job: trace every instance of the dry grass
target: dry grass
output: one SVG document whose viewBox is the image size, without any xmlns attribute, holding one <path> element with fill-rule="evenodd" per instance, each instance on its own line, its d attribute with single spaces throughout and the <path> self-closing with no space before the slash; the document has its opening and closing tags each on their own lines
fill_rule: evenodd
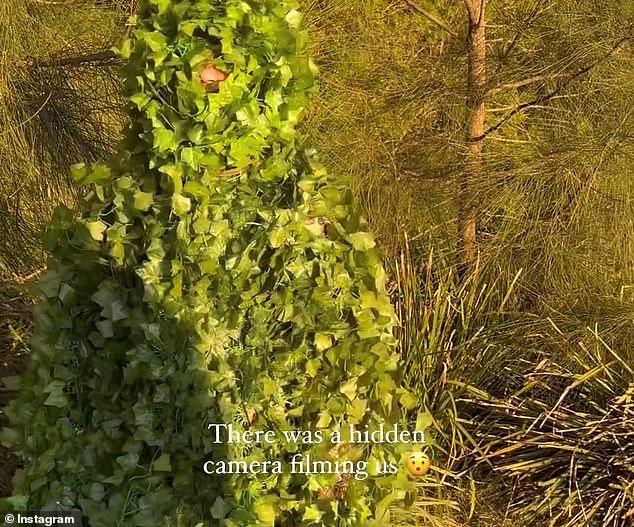
<svg viewBox="0 0 634 527">
<path fill-rule="evenodd" d="M 0 56 L 0 185 L 0 278 L 13 278 L 30 273 L 41 266 L 43 257 L 39 240 L 40 229 L 58 203 L 72 203 L 76 194 L 69 182 L 69 166 L 76 162 L 100 158 L 109 155 L 118 141 L 120 126 L 117 65 L 111 61 L 71 60 L 108 49 L 122 31 L 121 18 L 116 11 L 98 9 L 88 2 L 71 7 L 38 4 L 25 0 L 13 0 L 0 4 L 0 40 L 3 52 Z"/>
</svg>

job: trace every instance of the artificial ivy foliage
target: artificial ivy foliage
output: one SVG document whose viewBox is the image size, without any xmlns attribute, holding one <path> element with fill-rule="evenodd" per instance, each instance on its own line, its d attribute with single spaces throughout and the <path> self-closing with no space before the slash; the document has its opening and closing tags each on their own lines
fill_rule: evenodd
<svg viewBox="0 0 634 527">
<path fill-rule="evenodd" d="M 87 190 L 79 212 L 59 207 L 43 239 L 49 255 L 48 272 L 38 285 L 42 295 L 30 366 L 22 381 L 21 397 L 8 408 L 13 425 L 3 439 L 26 460 L 10 505 L 34 510 L 52 499 L 72 494 L 92 527 L 173 525 L 178 512 L 180 525 L 239 526 L 388 526 L 388 504 L 413 489 L 404 472 L 349 481 L 343 495 L 329 498 L 324 490 L 338 485 L 337 474 L 239 474 L 211 476 L 202 471 L 204 460 L 285 460 L 295 451 L 321 459 L 332 454 L 329 442 L 311 445 L 262 444 L 249 446 L 214 443 L 208 423 L 232 423 L 237 430 L 331 430 L 353 424 L 360 429 L 399 422 L 416 401 L 399 384 L 399 365 L 393 334 L 396 319 L 385 289 L 385 274 L 365 222 L 351 209 L 351 196 L 344 181 L 332 179 L 298 137 L 297 126 L 313 89 L 316 68 L 304 53 L 307 38 L 294 4 L 278 0 L 149 0 L 140 4 L 131 36 L 117 51 L 126 60 L 124 92 L 129 102 L 129 124 L 117 156 L 107 164 L 75 167 L 73 178 Z M 373 445 L 355 453 L 371 461 L 400 463 L 411 445 Z M 228 75 L 215 92 L 206 90 L 199 72 L 209 64 Z"/>
</svg>

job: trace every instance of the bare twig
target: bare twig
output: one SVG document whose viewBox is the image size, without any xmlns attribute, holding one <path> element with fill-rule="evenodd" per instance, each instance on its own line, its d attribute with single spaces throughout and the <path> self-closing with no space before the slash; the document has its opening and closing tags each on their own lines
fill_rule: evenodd
<svg viewBox="0 0 634 527">
<path fill-rule="evenodd" d="M 116 63 L 119 59 L 113 51 L 108 50 L 106 51 L 73 57 L 66 57 L 45 61 L 40 61 L 33 59 L 29 59 L 21 61 L 17 61 L 16 64 L 19 67 L 31 68 L 34 67 L 38 68 L 59 67 L 71 66 L 90 65 L 102 65 L 108 63 Z"/>
<path fill-rule="evenodd" d="M 130 0 L 128 5 L 126 9 L 126 13 L 128 16 L 132 16 L 136 10 L 137 6 L 137 0 Z"/>
<path fill-rule="evenodd" d="M 23 284 L 28 282 L 36 278 L 38 278 L 47 270 L 43 268 L 35 271 L 24 276 L 19 276 L 15 278 L 14 282 L 18 284 Z"/>
<path fill-rule="evenodd" d="M 80 2 L 80 0 L 30 0 L 36 3 L 41 5 L 54 6 L 71 6 Z"/>
<path fill-rule="evenodd" d="M 437 26 L 445 31 L 452 36 L 456 37 L 458 33 L 454 31 L 448 24 L 431 13 L 425 10 L 411 0 L 404 0 L 405 5 L 406 4 L 415 11 L 422 15 Z"/>
<path fill-rule="evenodd" d="M 541 82 L 561 78 L 569 77 L 573 74 L 565 74 L 548 74 L 536 76 L 512 83 L 505 84 L 491 88 L 486 91 L 485 96 L 493 96 L 507 91 L 524 87 Z"/>
<path fill-rule="evenodd" d="M 36 278 L 39 278 L 46 270 L 45 268 L 41 268 L 26 275 L 20 276 L 16 276 L 11 280 L 6 280 L 0 281 L 0 285 L 22 285 Z"/>
<path fill-rule="evenodd" d="M 482 136 L 471 138 L 471 141 L 476 142 L 481 141 L 491 134 L 494 133 L 517 114 L 529 108 L 538 106 L 553 99 L 559 95 L 563 89 L 573 81 L 587 74 L 606 60 L 627 42 L 634 39 L 634 35 L 629 35 L 622 38 L 614 44 L 612 48 L 600 58 L 590 65 L 573 74 L 569 75 L 563 83 L 555 89 L 549 93 L 527 102 L 518 105 L 496 124 L 486 130 Z"/>
<path fill-rule="evenodd" d="M 0 302 L 0 311 L 2 314 L 3 319 L 11 318 L 21 320 L 27 322 L 32 322 L 33 316 L 33 306 L 19 300 L 15 299 L 6 302 Z"/>
<path fill-rule="evenodd" d="M 53 94 L 50 91 L 47 97 L 36 112 L 25 120 L 19 123 L 14 127 L 10 128 L 2 133 L 0 136 L 4 136 L 15 131 L 17 129 L 22 127 L 27 124 L 39 115 L 42 110 L 43 110 L 50 100 Z"/>
</svg>

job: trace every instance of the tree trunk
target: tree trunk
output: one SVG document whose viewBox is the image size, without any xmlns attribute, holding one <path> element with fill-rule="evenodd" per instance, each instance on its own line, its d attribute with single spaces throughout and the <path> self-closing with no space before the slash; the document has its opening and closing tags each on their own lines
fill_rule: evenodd
<svg viewBox="0 0 634 527">
<path fill-rule="evenodd" d="M 458 263 L 460 271 L 464 274 L 474 268 L 477 258 L 476 221 L 473 200 L 473 184 L 477 182 L 482 171 L 482 151 L 485 128 L 486 109 L 484 96 L 486 89 L 486 55 L 485 10 L 486 0 L 464 0 L 468 12 L 469 24 L 467 45 L 469 62 L 467 80 L 467 107 L 466 136 L 467 148 L 465 156 L 465 166 L 460 178 L 458 194 Z"/>
</svg>

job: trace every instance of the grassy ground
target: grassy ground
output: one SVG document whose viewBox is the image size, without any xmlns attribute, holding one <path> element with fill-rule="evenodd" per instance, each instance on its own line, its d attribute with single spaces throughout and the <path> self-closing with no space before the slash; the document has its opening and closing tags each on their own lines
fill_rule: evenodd
<svg viewBox="0 0 634 527">
<path fill-rule="evenodd" d="M 115 13 L 88 5 L 66 8 L 59 3 L 35 3 L 28 0 L 14 0 L 0 4 L 0 41 L 3 51 L 0 57 L 0 156 L 3 166 L 0 175 L 0 279 L 25 276 L 41 267 L 43 256 L 39 239 L 41 226 L 58 203 L 73 203 L 75 192 L 69 182 L 69 166 L 79 161 L 101 158 L 111 153 L 118 139 L 121 118 L 117 111 L 120 101 L 117 95 L 118 82 L 115 68 L 110 64 L 84 63 L 76 59 L 107 48 L 122 31 L 120 19 Z M 69 62 L 59 65 L 60 57 Z"/>
</svg>

